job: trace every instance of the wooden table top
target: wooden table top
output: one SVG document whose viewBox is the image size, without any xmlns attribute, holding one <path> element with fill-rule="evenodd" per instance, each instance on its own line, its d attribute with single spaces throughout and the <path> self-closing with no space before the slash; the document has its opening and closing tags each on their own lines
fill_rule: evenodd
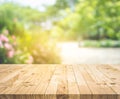
<svg viewBox="0 0 120 99">
<path fill-rule="evenodd" d="M 33 65 L 21 64 L 17 65 L 13 64 L 15 65 L 0 65 L 0 99 L 120 99 L 120 65 L 83 65 L 55 65 Z"/>
</svg>

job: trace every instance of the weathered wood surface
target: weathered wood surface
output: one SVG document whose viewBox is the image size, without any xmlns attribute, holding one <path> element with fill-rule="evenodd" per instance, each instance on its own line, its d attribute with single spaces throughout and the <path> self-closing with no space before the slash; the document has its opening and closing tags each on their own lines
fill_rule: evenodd
<svg viewBox="0 0 120 99">
<path fill-rule="evenodd" d="M 120 99 L 120 65 L 25 65 L 19 64 L 21 65 L 0 65 L 0 99 Z"/>
</svg>

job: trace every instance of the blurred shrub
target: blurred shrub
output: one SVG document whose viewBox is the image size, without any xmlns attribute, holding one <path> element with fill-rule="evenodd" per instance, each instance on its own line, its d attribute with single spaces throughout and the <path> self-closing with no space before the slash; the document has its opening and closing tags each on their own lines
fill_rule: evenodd
<svg viewBox="0 0 120 99">
<path fill-rule="evenodd" d="M 23 51 L 20 53 L 18 53 L 18 48 L 19 50 L 18 46 L 19 47 L 17 44 L 17 40 L 16 36 L 12 35 L 10 35 L 8 30 L 4 30 L 0 35 L 0 63 L 6 63 L 4 64 L 9 63 L 29 63 L 27 62 L 29 59 L 30 55 L 26 54 L 28 55 L 24 54 L 24 57 L 26 58 L 21 59 L 22 56 L 23 58 Z M 33 62 L 32 60 L 31 63 Z"/>
<path fill-rule="evenodd" d="M 79 43 L 79 47 L 120 47 L 120 41 L 110 40 L 98 40 L 100 41 L 92 40 L 85 40 L 87 41 L 83 41 L 81 45 L 81 43 Z"/>
<path fill-rule="evenodd" d="M 110 39 L 115 40 L 119 40 L 120 38 L 120 27 L 119 29 L 120 23 L 120 0 L 78 0 L 77 4 L 75 5 L 74 6 L 74 11 L 71 11 L 69 7 L 68 7 L 61 11 L 58 10 L 58 13 L 62 12 L 60 16 L 59 14 L 60 20 L 57 21 L 55 25 L 56 25 L 62 29 L 60 33 L 63 34 L 63 38 L 65 38 L 68 40 L 76 40 L 80 38 L 83 39 L 99 40 Z M 72 0 L 70 1 L 74 1 L 76 0 Z M 60 0 L 56 0 L 58 1 Z M 61 18 L 62 17 L 64 18 Z"/>
<path fill-rule="evenodd" d="M 48 31 L 44 31 L 44 32 L 40 30 L 34 31 L 35 30 L 30 30 L 32 31 L 28 32 L 24 35 L 24 39 L 19 39 L 19 43 L 20 49 L 24 50 L 25 52 L 29 52 L 32 56 L 34 61 L 32 62 L 36 64 L 39 63 L 60 63 L 60 58 L 58 52 L 60 51 L 56 48 L 56 44 L 55 41 L 50 37 L 52 36 L 50 36 Z"/>
<path fill-rule="evenodd" d="M 27 64 L 36 63 L 60 63 L 60 60 L 57 48 L 56 47 L 55 42 L 51 37 L 49 33 L 49 31 L 40 30 L 41 27 L 39 25 L 39 30 L 37 30 L 38 25 L 36 25 L 36 22 L 40 22 L 41 21 L 40 19 L 41 15 L 39 11 L 26 7 L 22 7 L 17 5 L 11 4 L 3 4 L 1 5 L 0 6 L 0 63 L 29 63 Z M 28 12 L 29 13 L 29 17 L 28 14 Z M 30 16 L 31 15 L 32 13 L 32 16 Z"/>
</svg>

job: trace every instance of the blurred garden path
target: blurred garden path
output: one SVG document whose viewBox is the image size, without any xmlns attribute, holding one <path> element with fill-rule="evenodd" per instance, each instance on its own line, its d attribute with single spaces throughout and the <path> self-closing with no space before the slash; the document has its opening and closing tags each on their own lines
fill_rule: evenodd
<svg viewBox="0 0 120 99">
<path fill-rule="evenodd" d="M 61 50 L 61 53 L 60 53 L 62 60 L 62 64 L 120 64 L 120 48 L 82 48 L 78 47 L 78 43 L 76 42 L 67 42 L 63 43 L 59 43 L 58 46 Z"/>
</svg>

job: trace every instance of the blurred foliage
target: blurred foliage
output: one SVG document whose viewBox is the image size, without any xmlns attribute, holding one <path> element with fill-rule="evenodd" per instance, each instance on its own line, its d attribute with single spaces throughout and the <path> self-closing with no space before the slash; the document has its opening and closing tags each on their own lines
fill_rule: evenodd
<svg viewBox="0 0 120 99">
<path fill-rule="evenodd" d="M 47 30 L 43 30 L 39 24 L 45 20 L 44 13 L 38 11 L 38 10 L 30 8 L 31 7 L 22 7 L 22 6 L 10 3 L 0 4 L 0 63 L 29 63 L 27 64 L 36 63 L 58 63 L 60 62 L 60 58 L 58 54 L 58 49 L 57 51 L 55 40 L 50 36 L 50 32 Z"/>
<path fill-rule="evenodd" d="M 63 9 L 61 12 L 60 8 L 61 10 L 60 6 L 58 11 L 56 8 L 57 12 L 58 16 L 59 15 L 60 20 L 56 20 L 55 25 L 55 26 L 58 30 L 57 31 L 62 31 L 61 32 L 61 35 L 60 32 L 59 32 L 60 36 L 62 35 L 64 37 L 61 37 L 68 40 L 87 39 L 102 40 L 106 39 L 119 40 L 120 38 L 120 27 L 119 29 L 120 23 L 120 1 L 118 0 L 95 0 L 97 1 L 89 0 L 80 0 L 76 2 L 78 3 L 74 3 L 73 1 L 74 9 L 73 11 L 71 8 L 71 6 L 66 6 L 66 4 L 61 8 L 64 8 L 64 12 Z M 69 5 L 70 2 L 67 3 Z M 61 17 L 62 15 L 62 19 Z M 56 28 L 55 30 L 56 31 Z"/>
<path fill-rule="evenodd" d="M 3 28 L 4 30 L 4 28 L 8 29 L 10 34 L 17 34 L 17 35 L 23 32 L 24 34 L 24 29 L 22 25 L 23 24 L 18 23 L 17 20 L 17 16 L 18 16 L 16 11 L 14 11 L 15 7 L 9 4 L 4 4 L 6 5 L 1 5 L 0 8 L 0 31 L 1 33 Z"/>
<path fill-rule="evenodd" d="M 79 42 L 79 47 L 99 47 L 97 48 L 101 47 L 105 48 L 114 47 L 112 48 L 120 47 L 120 41 L 110 40 L 98 40 L 100 41 L 94 40 L 86 40 L 83 42 Z"/>
<path fill-rule="evenodd" d="M 34 9 L 30 7 L 23 6 L 13 2 L 11 3 L 4 0 L 6 2 L 1 3 L 0 6 L 0 63 L 59 63 L 60 61 L 59 55 L 59 51 L 56 46 L 56 41 L 81 40 L 79 41 L 86 40 L 87 40 L 84 45 L 86 46 L 107 47 L 120 47 L 120 42 L 115 40 L 120 40 L 120 1 L 118 0 L 56 0 L 56 2 L 54 5 L 46 6 L 45 7 L 46 10 L 42 12 L 36 9 Z M 89 40 L 99 40 L 97 41 L 89 43 L 91 42 Z"/>
</svg>

